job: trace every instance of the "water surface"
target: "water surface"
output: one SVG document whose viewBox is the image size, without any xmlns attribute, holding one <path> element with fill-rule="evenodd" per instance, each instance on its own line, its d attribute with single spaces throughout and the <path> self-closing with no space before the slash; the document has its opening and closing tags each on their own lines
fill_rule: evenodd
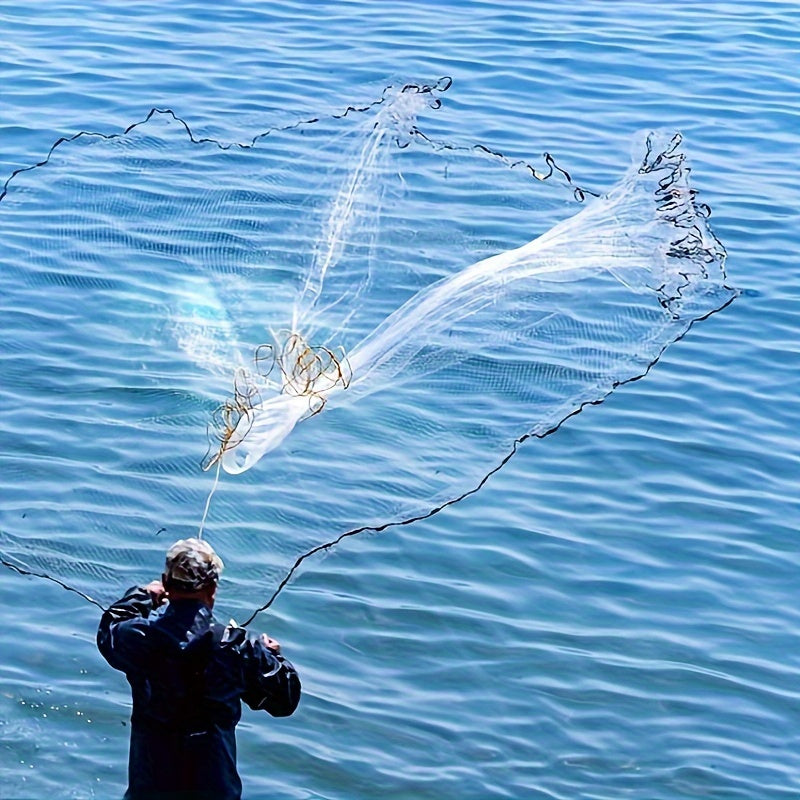
<svg viewBox="0 0 800 800">
<path fill-rule="evenodd" d="M 540 3 L 354 3 L 230 3 L 218 10 L 195 3 L 1 5 L 5 50 L 0 128 L 2 174 L 40 161 L 59 137 L 83 130 L 118 132 L 156 107 L 172 107 L 200 135 L 229 141 L 251 136 L 267 127 L 372 100 L 388 82 L 453 77 L 445 114 L 431 124 L 445 138 L 462 137 L 528 160 L 552 151 L 582 185 L 603 190 L 626 168 L 637 131 L 657 126 L 684 132 L 702 199 L 713 207 L 713 227 L 728 249 L 728 274 L 743 296 L 672 346 L 646 379 L 627 385 L 544 440 L 528 442 L 477 494 L 426 521 L 351 540 L 307 565 L 259 624 L 281 641 L 303 676 L 305 697 L 295 717 L 277 722 L 248 713 L 239 729 L 240 765 L 248 797 L 353 798 L 787 798 L 798 795 L 798 614 L 795 601 L 798 462 L 798 189 L 793 167 L 799 155 L 796 61 L 800 15 L 793 3 L 583 3 L 575 10 Z M 98 609 L 53 585 L 2 572 L 3 629 L 0 674 L 0 798 L 116 797 L 124 788 L 128 709 L 126 681 L 103 663 L 93 646 Z M 76 402 L 68 359 L 55 352 L 48 370 L 29 377 L 25 411 L 17 372 L 0 382 L 0 465 L 6 486 L 36 481 L 42 494 L 4 493 L 3 530 L 20 537 L 58 530 L 60 512 L 84 515 L 88 527 L 68 542 L 75 554 L 104 552 L 110 529 L 131 529 L 131 559 L 97 574 L 98 590 L 119 571 L 147 579 L 159 570 L 149 537 L 162 525 L 178 534 L 197 522 L 210 477 L 161 453 L 152 462 L 182 479 L 166 506 L 138 484 L 112 498 L 91 493 L 93 449 L 58 424 L 26 434 L 26 419 L 64 386 L 64 403 Z M 26 315 L 48 315 L 54 295 L 29 287 L 2 299 L 5 325 L 26 326 Z M 160 393 L 99 398 L 151 416 L 192 411 Z M 115 353 L 91 351 L 91 331 L 81 328 L 70 344 L 86 365 L 114 363 Z M 279 548 L 291 542 L 292 530 L 264 530 Z M 243 519 L 231 535 L 257 530 L 259 520 Z M 122 465 L 147 456 L 127 451 L 116 453 Z M 4 241 L 3 262 L 14 263 L 14 242 Z M 499 242 L 514 233 L 500 221 L 494 234 Z M 531 236 L 550 222 L 532 217 Z"/>
</svg>

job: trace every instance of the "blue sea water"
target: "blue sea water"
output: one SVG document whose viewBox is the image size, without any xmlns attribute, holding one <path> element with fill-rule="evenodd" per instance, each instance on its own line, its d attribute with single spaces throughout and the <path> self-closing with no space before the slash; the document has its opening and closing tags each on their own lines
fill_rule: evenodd
<svg viewBox="0 0 800 800">
<path fill-rule="evenodd" d="M 661 128 L 683 132 L 701 199 L 713 208 L 712 225 L 728 252 L 728 278 L 742 293 L 727 309 L 692 327 L 645 376 L 571 419 L 547 439 L 528 441 L 478 492 L 424 521 L 350 539 L 306 564 L 259 624 L 280 640 L 303 676 L 305 697 L 295 717 L 276 721 L 246 713 L 238 735 L 245 796 L 301 798 L 791 798 L 800 795 L 800 616 L 796 608 L 800 393 L 798 211 L 800 11 L 795 3 L 583 2 L 572 7 L 535 2 L 225 3 L 174 2 L 0 4 L 3 51 L 0 91 L 0 175 L 41 162 L 58 139 L 83 130 L 117 134 L 154 107 L 174 109 L 198 137 L 239 142 L 269 128 L 371 102 L 388 83 L 454 78 L 432 128 L 445 139 L 479 143 L 528 161 L 551 151 L 579 185 L 604 190 L 624 171 L 644 129 Z M 199 518 L 212 477 L 167 451 L 171 433 L 197 412 L 190 393 L 163 393 L 171 363 L 155 358 L 151 380 L 119 394 L 107 381 L 143 355 L 98 348 L 104 318 L 78 325 L 58 300 L 52 267 L 73 257 L 57 233 L 80 225 L 45 192 L 41 211 L 15 221 L 20 236 L 0 242 L 5 288 L 18 264 L 20 242 L 37 241 L 47 278 L 19 279 L 1 300 L 6 344 L 32 329 L 47 332 L 27 374 L 13 348 L 0 354 L 0 462 L 2 533 L 55 542 L 63 562 L 93 561 L 97 596 L 122 576 L 154 577 L 165 536 L 186 532 Z M 98 609 L 55 585 L 2 570 L 0 579 L 0 798 L 117 798 L 124 792 L 129 709 L 126 681 L 104 664 L 93 646 Z M 224 479 L 219 498 L 234 537 L 263 534 L 266 550 L 284 558 L 301 532 L 279 526 L 285 510 L 275 508 L 268 522 L 232 512 L 233 481 Z M 143 451 L 91 439 L 91 415 L 141 419 Z M 552 190 L 530 214 L 531 237 L 574 209 L 569 194 Z M 98 263 L 93 284 L 69 284 L 69 298 L 110 291 L 126 265 Z M 518 209 L 505 220 L 491 220 L 483 246 L 516 240 Z M 154 243 L 170 219 L 149 220 L 130 210 L 130 234 Z M 146 298 L 167 290 L 144 283 L 126 311 L 134 327 Z M 104 560 L 121 530 L 128 533 L 126 561 Z M 249 498 L 268 480 L 267 462 L 247 474 Z M 21 195 L 42 190 L 33 170 L 11 184 Z M 103 170 L 90 156 L 80 162 L 84 181 Z M 209 529 L 225 557 L 224 531 L 215 528 L 213 506 Z M 469 216 L 470 200 L 461 196 L 451 215 Z M 225 605 L 223 585 L 221 612 L 241 614 L 245 603 Z M 448 219 L 448 195 L 442 193 L 437 219 Z M 65 180 L 76 152 L 62 149 Z M 231 567 L 229 597 L 242 589 Z M 371 456 L 369 441 L 351 459 Z"/>
</svg>

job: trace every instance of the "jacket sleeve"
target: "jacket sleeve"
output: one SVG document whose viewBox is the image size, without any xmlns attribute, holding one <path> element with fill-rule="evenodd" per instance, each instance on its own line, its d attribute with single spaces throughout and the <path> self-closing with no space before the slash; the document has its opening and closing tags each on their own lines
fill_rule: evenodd
<svg viewBox="0 0 800 800">
<path fill-rule="evenodd" d="M 249 638 L 239 647 L 243 657 L 243 668 L 245 688 L 241 698 L 253 710 L 266 710 L 271 716 L 282 717 L 291 715 L 296 709 L 300 699 L 301 684 L 294 666 L 282 656 L 273 652 L 257 639 Z"/>
<path fill-rule="evenodd" d="M 102 617 L 98 628 L 97 639 L 98 649 L 110 665 L 119 670 L 127 672 L 135 670 L 147 661 L 145 641 L 146 620 L 154 608 L 152 597 L 146 589 L 137 586 L 129 589 L 121 599 L 112 604 Z"/>
</svg>

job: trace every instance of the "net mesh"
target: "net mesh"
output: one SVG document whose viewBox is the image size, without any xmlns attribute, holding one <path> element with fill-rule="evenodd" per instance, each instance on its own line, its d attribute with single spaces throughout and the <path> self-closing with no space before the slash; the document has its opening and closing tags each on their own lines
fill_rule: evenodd
<svg viewBox="0 0 800 800">
<path fill-rule="evenodd" d="M 0 201 L 0 235 L 4 241 L 0 416 L 5 445 L 1 465 L 7 500 L 0 514 L 0 553 L 7 567 L 57 578 L 101 605 L 160 566 L 169 541 L 196 533 L 212 480 L 199 466 L 220 463 L 224 472 L 211 504 L 205 533 L 226 560 L 226 602 L 241 616 L 270 603 L 305 558 L 350 534 L 418 518 L 477 489 L 528 436 L 544 436 L 585 404 L 599 402 L 620 384 L 642 375 L 693 321 L 723 307 L 735 294 L 725 284 L 724 251 L 707 226 L 705 208 L 696 202 L 679 137 L 648 137 L 630 171 L 603 196 L 579 205 L 585 193 L 548 156 L 540 166 L 512 161 L 486 147 L 444 142 L 424 133 L 424 119 L 438 113 L 441 84 L 390 89 L 372 104 L 265 133 L 242 146 L 198 139 L 172 112 L 156 112 L 118 136 L 80 134 L 54 148 L 43 164 L 14 174 Z"/>
</svg>

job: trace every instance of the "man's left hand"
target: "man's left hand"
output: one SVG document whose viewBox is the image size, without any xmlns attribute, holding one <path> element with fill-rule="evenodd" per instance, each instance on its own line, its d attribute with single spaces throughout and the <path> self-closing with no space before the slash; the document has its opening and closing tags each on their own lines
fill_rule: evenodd
<svg viewBox="0 0 800 800">
<path fill-rule="evenodd" d="M 279 654 L 281 650 L 281 646 L 279 642 L 273 639 L 266 634 L 261 634 L 260 639 L 261 643 L 268 649 L 274 653 Z"/>
</svg>

